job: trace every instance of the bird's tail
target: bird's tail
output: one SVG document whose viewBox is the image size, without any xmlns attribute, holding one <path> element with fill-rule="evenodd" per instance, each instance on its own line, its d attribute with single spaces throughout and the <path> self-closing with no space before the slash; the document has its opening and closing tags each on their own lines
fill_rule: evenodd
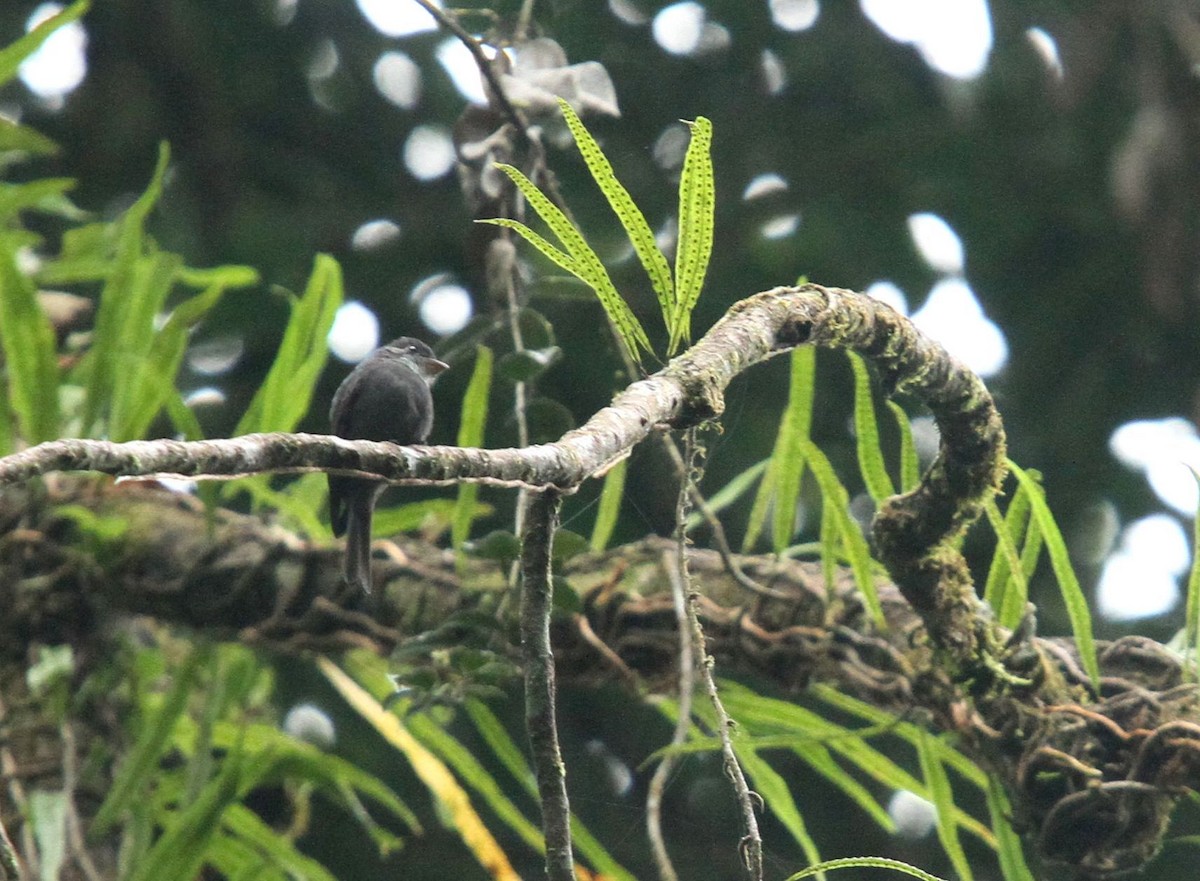
<svg viewBox="0 0 1200 881">
<path fill-rule="evenodd" d="M 344 559 L 344 578 L 347 583 L 356 586 L 369 595 L 371 591 L 371 549 L 373 496 L 367 493 L 364 499 L 354 499 L 349 506 L 346 535 L 347 543 Z"/>
</svg>

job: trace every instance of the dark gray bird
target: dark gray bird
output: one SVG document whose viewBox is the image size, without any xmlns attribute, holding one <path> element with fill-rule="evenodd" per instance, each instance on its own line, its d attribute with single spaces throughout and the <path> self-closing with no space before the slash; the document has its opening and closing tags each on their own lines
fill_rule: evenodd
<svg viewBox="0 0 1200 881">
<path fill-rule="evenodd" d="M 332 400 L 330 419 L 333 434 L 345 438 L 392 442 L 405 445 L 425 443 L 432 427 L 434 412 L 430 388 L 435 378 L 449 366 L 436 358 L 428 345 L 414 338 L 401 337 L 377 349 L 355 367 L 339 386 Z M 374 505 L 387 484 L 381 481 L 329 474 L 330 517 L 334 536 L 347 536 L 344 576 L 347 583 L 359 586 L 365 592 L 370 592 L 371 523 Z"/>
</svg>

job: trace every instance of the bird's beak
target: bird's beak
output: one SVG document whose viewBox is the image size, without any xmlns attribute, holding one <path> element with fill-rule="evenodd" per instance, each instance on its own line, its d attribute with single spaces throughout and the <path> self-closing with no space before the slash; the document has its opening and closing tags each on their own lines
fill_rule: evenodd
<svg viewBox="0 0 1200 881">
<path fill-rule="evenodd" d="M 434 378 L 446 370 L 450 369 L 450 365 L 435 358 L 424 358 L 421 367 L 423 373 L 430 378 Z"/>
</svg>

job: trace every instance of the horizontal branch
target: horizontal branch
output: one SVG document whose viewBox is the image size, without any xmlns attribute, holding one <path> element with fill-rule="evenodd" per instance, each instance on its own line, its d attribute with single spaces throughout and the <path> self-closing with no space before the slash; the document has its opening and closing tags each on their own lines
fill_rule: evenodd
<svg viewBox="0 0 1200 881">
<path fill-rule="evenodd" d="M 394 482 L 451 483 L 472 482 L 569 490 L 611 465 L 658 427 L 681 428 L 721 414 L 724 389 L 733 378 L 751 366 L 802 343 L 853 348 L 880 364 L 889 388 L 903 388 L 926 400 L 940 420 L 959 405 L 946 395 L 947 378 L 957 380 L 958 396 L 978 400 L 983 384 L 885 304 L 849 291 L 807 285 L 797 288 L 778 288 L 739 302 L 701 341 L 658 373 L 627 388 L 585 424 L 550 444 L 491 450 L 438 446 L 405 446 L 308 434 L 257 434 L 228 439 L 197 441 L 154 440 L 120 443 L 78 439 L 51 441 L 0 459 L 0 485 L 17 483 L 55 471 L 95 471 L 125 477 L 179 476 L 196 479 L 222 479 L 259 474 L 323 470 L 366 474 Z"/>
</svg>

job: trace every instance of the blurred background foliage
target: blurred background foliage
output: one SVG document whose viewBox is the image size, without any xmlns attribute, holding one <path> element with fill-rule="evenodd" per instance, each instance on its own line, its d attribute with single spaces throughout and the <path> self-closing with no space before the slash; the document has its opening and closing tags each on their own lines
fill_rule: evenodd
<svg viewBox="0 0 1200 881">
<path fill-rule="evenodd" d="M 718 227 L 709 278 L 692 326 L 697 337 L 738 298 L 799 278 L 861 290 L 891 281 L 916 311 L 939 282 L 961 278 L 1006 339 L 1007 359 L 989 381 L 1007 422 L 1012 458 L 1041 472 L 1087 588 L 1095 586 L 1124 526 L 1155 513 L 1183 526 L 1191 477 L 1178 468 L 1176 486 L 1152 490 L 1144 471 L 1121 464 L 1109 445 L 1115 431 L 1134 420 L 1171 418 L 1180 442 L 1157 455 L 1187 459 L 1200 413 L 1200 13 L 1186 0 L 1096 3 L 992 0 L 984 8 L 989 41 L 980 70 L 943 72 L 928 45 L 894 39 L 878 23 L 882 6 L 915 29 L 929 4 L 777 0 L 667 4 L 641 0 L 541 0 L 534 5 L 533 30 L 559 41 L 571 62 L 600 61 L 613 80 L 621 115 L 586 120 L 655 229 L 673 216 L 684 119 L 712 119 Z M 420 303 L 437 284 L 463 285 L 477 314 L 494 311 L 479 273 L 479 235 L 450 163 L 422 171 L 413 145 L 445 143 L 466 102 L 442 60 L 455 52 L 450 35 L 432 30 L 397 36 L 382 32 L 363 13 L 408 5 L 405 0 L 103 0 L 75 33 L 86 65 L 77 87 L 39 94 L 20 80 L 0 91 L 0 109 L 57 140 L 61 154 L 6 170 L 14 181 L 60 175 L 79 179 L 73 201 L 102 220 L 115 217 L 146 189 L 163 139 L 171 144 L 171 164 L 150 230 L 192 267 L 242 263 L 260 271 L 261 285 L 228 293 L 194 334 L 181 381 L 184 391 L 218 385 L 224 403 L 196 406 L 207 436 L 229 434 L 261 383 L 283 336 L 289 306 L 272 286 L 302 291 L 317 251 L 331 253 L 343 266 L 346 294 L 377 315 L 384 338 L 410 332 L 437 341 L 420 317 Z M 549 318 L 565 357 L 539 380 L 538 393 L 562 404 L 581 423 L 624 381 L 598 305 L 537 284 L 535 305 Z M 709 445 L 708 492 L 769 455 L 787 392 L 788 366 L 783 358 L 742 379 L 729 391 L 724 433 Z M 652 292 L 574 150 L 551 148 L 550 163 L 580 221 L 640 316 L 657 310 Z M 634 454 L 618 540 L 669 529 L 675 503 L 670 469 L 650 445 Z M 850 417 L 851 374 L 843 358 L 821 357 L 813 435 L 856 492 Z M 956 232 L 965 255 L 961 266 L 936 265 L 916 246 L 910 217 L 934 213 Z M 454 442 L 458 407 L 470 370 L 456 370 L 439 383 L 436 442 Z M 1168 603 L 1150 619 L 1098 621 L 1100 636 L 1135 629 L 1165 640 L 1182 624 L 1181 603 Z M 504 34 L 522 3 L 461 3 L 473 31 Z M 1043 571 L 1032 587 L 1044 633 L 1069 630 L 1056 592 Z M 39 3 L 10 0 L 0 6 L 0 32 L 6 42 L 23 32 Z M 334 363 L 301 430 L 325 431 L 324 405 L 346 370 Z M 507 402 L 493 407 L 486 445 L 512 444 L 516 433 Z M 586 532 L 598 487 L 589 487 L 566 505 L 567 527 Z M 387 98 L 380 86 L 382 57 L 395 69 L 420 72 Z M 567 724 L 584 732 L 603 712 L 593 704 L 568 707 Z M 27 220 L 52 241 L 63 231 L 60 217 Z M 737 542 L 750 496 L 727 519 Z M 511 499 L 485 491 L 502 515 Z M 213 359 L 232 365 L 215 377 L 208 368 Z"/>
</svg>

